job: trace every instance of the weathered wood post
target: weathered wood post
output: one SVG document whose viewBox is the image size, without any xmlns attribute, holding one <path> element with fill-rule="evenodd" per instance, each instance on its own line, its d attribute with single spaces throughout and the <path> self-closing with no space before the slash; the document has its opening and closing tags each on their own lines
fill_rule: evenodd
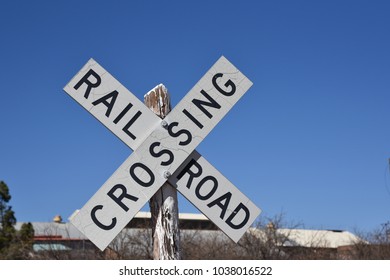
<svg viewBox="0 0 390 280">
<path fill-rule="evenodd" d="M 167 183 L 165 183 L 155 194 L 150 200 L 149 202 L 151 214 L 153 243 L 153 258 L 156 260 L 176 260 L 181 259 L 180 250 L 180 240 L 178 210 L 177 190 Z M 150 91 L 144 96 L 144 104 L 163 120 L 171 110 L 170 97 L 167 90 L 164 85 L 160 84 Z"/>
</svg>

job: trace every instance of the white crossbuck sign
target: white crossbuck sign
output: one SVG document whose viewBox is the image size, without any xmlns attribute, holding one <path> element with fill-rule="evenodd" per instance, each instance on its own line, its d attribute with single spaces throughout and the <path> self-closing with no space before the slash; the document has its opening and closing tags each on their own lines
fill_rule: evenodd
<svg viewBox="0 0 390 280">
<path fill-rule="evenodd" d="M 156 115 L 94 60 L 90 59 L 74 78 L 63 89 L 134 151 L 76 215 L 71 219 L 71 223 L 76 227 L 100 249 L 104 250 L 117 235 L 164 183 L 172 185 L 234 241 L 237 242 L 260 213 L 260 209 L 255 205 L 205 159 L 195 149 L 199 144 L 251 86 L 252 82 L 248 79 L 225 58 L 221 57 L 170 113 L 162 120 Z"/>
</svg>

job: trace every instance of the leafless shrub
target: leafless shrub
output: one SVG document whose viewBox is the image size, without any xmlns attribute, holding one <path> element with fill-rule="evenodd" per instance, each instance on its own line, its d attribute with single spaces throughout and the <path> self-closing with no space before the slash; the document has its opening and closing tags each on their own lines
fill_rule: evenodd
<svg viewBox="0 0 390 280">
<path fill-rule="evenodd" d="M 346 258 L 354 259 L 367 260 L 390 260 L 390 222 L 382 224 L 380 228 L 371 232 L 367 233 L 358 233 L 360 240 L 356 242 L 347 250 L 345 254 Z"/>
<path fill-rule="evenodd" d="M 139 228 L 141 229 L 131 229 L 133 230 L 126 229 L 122 230 L 120 234 L 113 240 L 109 246 L 109 249 L 106 249 L 107 252 L 105 258 L 108 259 L 153 259 L 152 234 L 151 229 Z"/>
<path fill-rule="evenodd" d="M 290 252 L 284 248 L 290 244 L 290 240 L 291 230 L 297 228 L 300 224 L 288 224 L 286 223 L 284 214 L 280 214 L 271 218 L 263 217 L 256 222 L 255 226 L 247 231 L 238 244 L 243 250 L 242 259 L 266 259 L 270 260 L 279 259 L 286 259 L 290 258 L 291 252 Z M 282 232 L 278 230 L 282 228 L 289 229 Z"/>
</svg>

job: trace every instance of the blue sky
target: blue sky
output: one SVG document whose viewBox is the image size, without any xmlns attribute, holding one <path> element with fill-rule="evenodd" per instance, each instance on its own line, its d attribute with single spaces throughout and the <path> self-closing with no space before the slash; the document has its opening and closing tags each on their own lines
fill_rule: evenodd
<svg viewBox="0 0 390 280">
<path fill-rule="evenodd" d="M 269 216 L 285 213 L 287 220 L 302 223 L 306 228 L 371 230 L 390 220 L 390 172 L 388 160 L 390 156 L 390 2 L 383 1 L 2 1 L 0 5 L 0 94 L 1 98 L 0 123 L 0 179 L 9 185 L 12 197 L 11 204 L 19 221 L 49 221 L 58 213 L 66 219 L 89 199 L 131 153 L 130 149 L 65 93 L 62 89 L 89 59 L 93 58 L 139 98 L 159 83 L 164 83 L 170 92 L 173 105 L 177 104 L 220 56 L 224 55 L 255 84 L 200 145 L 197 150 Z M 180 212 L 197 212 L 191 204 L 181 197 L 179 203 Z"/>
</svg>

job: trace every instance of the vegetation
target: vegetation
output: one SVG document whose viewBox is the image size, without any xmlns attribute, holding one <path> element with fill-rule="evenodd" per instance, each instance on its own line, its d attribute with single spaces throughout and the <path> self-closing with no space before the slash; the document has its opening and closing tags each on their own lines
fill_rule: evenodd
<svg viewBox="0 0 390 280">
<path fill-rule="evenodd" d="M 243 259 L 266 260 L 313 260 L 346 259 L 390 259 L 389 233 L 388 228 L 383 227 L 379 230 L 364 236 L 362 235 L 349 245 L 336 248 L 327 245 L 325 235 L 320 234 L 307 241 L 304 245 L 295 244 L 294 241 L 302 225 L 298 223 L 286 222 L 285 215 L 278 215 L 271 218 L 263 217 L 249 230 L 245 234 L 237 244 L 230 240 L 221 231 L 212 229 L 189 229 L 181 231 L 180 241 L 182 258 L 186 260 L 220 260 Z M 46 259 L 108 259 L 112 260 L 137 259 L 153 259 L 153 252 L 152 231 L 149 227 L 150 223 L 130 230 L 123 230 L 103 253 L 91 244 L 72 248 L 67 251 L 58 251 L 55 246 L 50 246 L 47 250 L 35 255 L 35 258 Z M 51 236 L 55 230 L 50 230 Z"/>
<path fill-rule="evenodd" d="M 379 227 L 379 229 L 373 231 L 368 233 L 364 233 L 358 234 L 361 236 L 361 240 L 353 245 L 353 250 L 350 251 L 350 255 L 352 259 L 367 260 L 390 260 L 390 222 L 386 222 Z"/>
<path fill-rule="evenodd" d="M 23 224 L 20 230 L 18 232 L 15 228 L 16 221 L 15 214 L 10 205 L 8 204 L 11 199 L 11 197 L 8 186 L 2 181 L 0 181 L 0 259 L 28 259 L 31 255 L 33 244 L 34 231 L 33 227 L 31 223 Z"/>
<path fill-rule="evenodd" d="M 390 260 L 390 222 L 384 223 L 377 230 L 367 233 L 360 233 L 358 238 L 349 245 L 332 248 L 325 245 L 326 240 L 321 236 L 317 236 L 306 244 L 294 244 L 295 231 L 302 224 L 286 222 L 285 216 L 281 214 L 271 218 L 262 216 L 251 229 L 247 231 L 237 244 L 233 242 L 218 230 L 193 229 L 181 231 L 180 244 L 183 259 L 262 259 L 266 260 L 333 259 Z M 50 228 L 45 231 L 46 238 L 42 239 L 36 244 L 41 250 L 34 252 L 33 248 L 34 240 L 34 230 L 31 223 L 24 223 L 19 230 L 15 229 L 16 222 L 15 213 L 9 204 L 11 197 L 8 186 L 0 180 L 0 259 L 153 259 L 153 252 L 152 231 L 149 223 L 142 225 L 135 229 L 122 231 L 104 252 L 100 252 L 93 244 L 86 240 L 75 240 L 57 231 L 59 226 L 66 229 L 66 224 L 52 224 Z M 63 239 L 58 240 L 58 236 Z"/>
</svg>

